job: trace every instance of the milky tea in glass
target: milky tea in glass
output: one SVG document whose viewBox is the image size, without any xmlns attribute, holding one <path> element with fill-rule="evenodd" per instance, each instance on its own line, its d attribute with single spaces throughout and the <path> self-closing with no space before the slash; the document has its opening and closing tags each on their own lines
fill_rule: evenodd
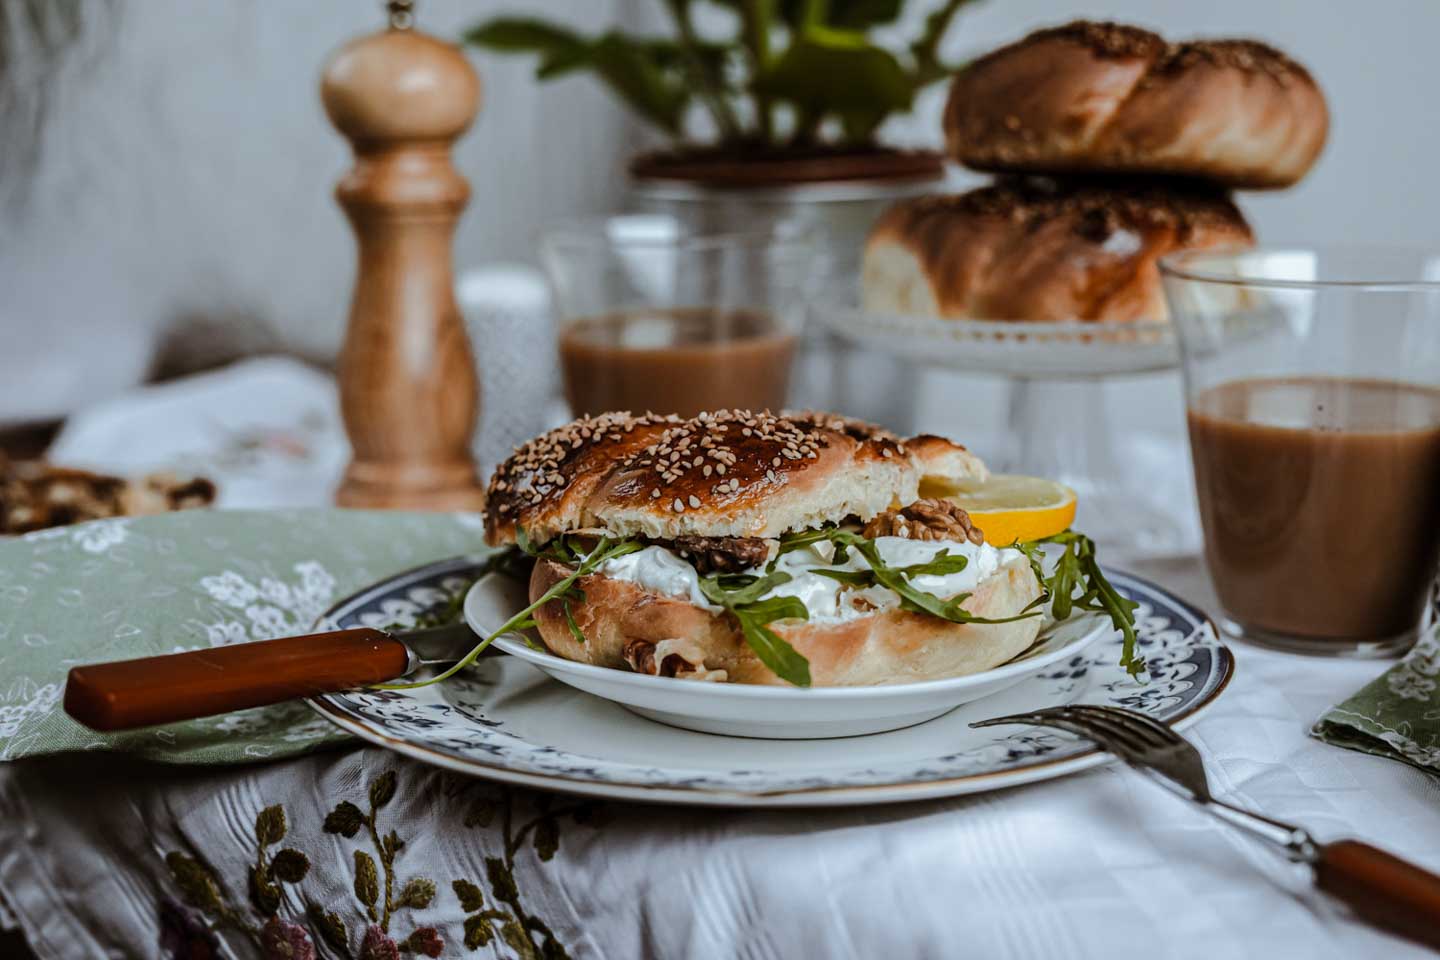
<svg viewBox="0 0 1440 960">
<path fill-rule="evenodd" d="M 1350 283 L 1328 286 L 1320 279 L 1265 283 L 1299 273 L 1323 278 L 1326 267 L 1346 276 L 1362 269 L 1393 277 L 1403 264 L 1336 262 L 1324 253 L 1287 257 L 1256 251 L 1228 261 L 1200 258 L 1169 265 L 1166 282 L 1186 358 L 1188 428 L 1207 561 L 1229 632 L 1255 642 L 1309 653 L 1378 654 L 1411 645 L 1426 610 L 1440 564 L 1440 366 L 1427 368 L 1407 351 L 1440 361 L 1440 291 L 1407 282 L 1401 289 Z M 1256 282 L 1236 282 L 1236 273 Z"/>
</svg>

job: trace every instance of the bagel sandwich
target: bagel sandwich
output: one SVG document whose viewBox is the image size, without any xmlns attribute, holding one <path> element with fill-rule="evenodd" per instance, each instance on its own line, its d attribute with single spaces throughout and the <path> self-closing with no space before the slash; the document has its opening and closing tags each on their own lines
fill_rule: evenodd
<svg viewBox="0 0 1440 960">
<path fill-rule="evenodd" d="M 530 606 L 512 622 L 532 624 L 550 653 L 578 662 L 684 680 L 813 686 L 895 684 L 974 674 L 1009 661 L 1036 643 L 1050 590 L 1035 545 L 993 546 L 956 503 L 918 495 L 923 482 L 929 489 L 984 480 L 986 465 L 963 446 L 933 435 L 903 439 L 872 425 L 828 414 L 719 411 L 688 419 L 617 413 L 581 418 L 523 445 L 497 469 L 489 485 L 485 537 L 491 546 L 516 548 L 533 560 L 528 576 Z"/>
</svg>

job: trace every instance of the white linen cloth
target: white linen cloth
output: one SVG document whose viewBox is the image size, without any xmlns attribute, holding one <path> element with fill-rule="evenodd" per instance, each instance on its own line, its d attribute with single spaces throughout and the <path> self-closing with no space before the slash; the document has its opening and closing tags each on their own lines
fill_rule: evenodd
<svg viewBox="0 0 1440 960">
<path fill-rule="evenodd" d="M 1054 781 L 953 800 L 823 811 L 722 811 L 607 803 L 599 827 L 566 823 L 548 863 L 527 847 L 513 856 L 519 896 L 574 957 L 996 957 L 1000 958 L 1421 957 L 1426 952 L 1355 922 L 1310 887 L 1306 873 L 1218 824 L 1123 767 L 1113 766 Z M 395 861 L 397 877 L 424 876 L 439 888 L 425 909 L 410 909 L 392 932 L 398 939 L 416 925 L 437 924 L 447 940 L 443 956 L 472 956 L 461 940 L 455 878 L 483 882 L 486 857 L 502 856 L 496 833 L 463 825 L 476 799 L 492 790 L 369 747 L 269 764 L 210 770 L 174 770 L 116 757 L 62 757 L 0 765 L 0 897 L 40 957 L 157 956 L 159 900 L 177 893 L 163 856 L 174 851 L 200 851 L 243 911 L 246 870 L 255 863 L 255 816 L 269 804 L 284 805 L 290 830 L 284 841 L 310 858 L 304 895 L 346 919 L 354 948 L 365 923 L 353 886 L 352 855 L 364 842 L 321 831 L 322 818 L 342 799 L 363 804 L 366 787 L 387 770 L 397 773 L 396 796 L 380 815 L 405 843 Z M 1236 679 L 1190 734 L 1206 758 L 1215 793 L 1235 803 L 1307 826 L 1322 840 L 1356 836 L 1440 871 L 1440 781 L 1408 765 L 1321 744 L 1305 734 L 1318 715 L 1384 669 L 1376 662 L 1303 659 L 1236 646 Z M 241 367 L 171 389 L 172 411 L 126 404 L 82 418 L 93 447 L 67 432 L 58 449 L 95 465 L 131 468 L 104 439 L 124 435 L 129 451 L 149 444 L 147 421 L 173 435 L 177 408 L 191 424 L 212 423 L 195 408 L 215 383 L 229 380 L 226 397 L 256 371 Z M 1205 608 L 1214 602 L 1198 562 L 1185 560 L 1137 569 Z M 308 490 L 328 490 L 336 463 L 316 457 Z M 218 435 L 198 433 L 173 446 L 214 464 L 203 448 Z M 282 916 L 304 918 L 296 889 L 281 883 Z M 515 793 L 516 823 L 533 813 L 543 794 Z M 473 956 L 515 956 L 498 935 Z M 256 944 L 228 938 L 227 955 L 260 956 Z M 266 362 L 267 392 L 281 393 L 276 364 Z M 310 388 L 309 371 L 295 377 L 296 396 Z"/>
</svg>

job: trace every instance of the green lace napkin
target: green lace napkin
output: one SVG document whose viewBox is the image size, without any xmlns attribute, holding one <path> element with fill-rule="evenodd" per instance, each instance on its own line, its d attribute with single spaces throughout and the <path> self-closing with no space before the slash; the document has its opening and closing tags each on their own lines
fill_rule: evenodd
<svg viewBox="0 0 1440 960">
<path fill-rule="evenodd" d="M 100 735 L 71 721 L 60 706 L 66 673 L 75 664 L 159 654 L 306 632 L 332 603 L 383 577 L 436 559 L 483 551 L 481 521 L 473 514 L 430 514 L 313 509 L 281 511 L 195 511 L 145 518 L 103 520 L 0 542 L 0 760 L 91 749 L 127 752 L 169 762 L 199 764 L 246 762 L 299 754 L 349 739 L 303 704 L 288 704 L 122 734 Z"/>
<path fill-rule="evenodd" d="M 1432 772 L 1440 772 L 1440 624 L 1426 634 L 1403 660 L 1345 701 L 1326 712 L 1313 727 L 1312 734 L 1323 741 L 1339 746 L 1403 761 Z"/>
</svg>

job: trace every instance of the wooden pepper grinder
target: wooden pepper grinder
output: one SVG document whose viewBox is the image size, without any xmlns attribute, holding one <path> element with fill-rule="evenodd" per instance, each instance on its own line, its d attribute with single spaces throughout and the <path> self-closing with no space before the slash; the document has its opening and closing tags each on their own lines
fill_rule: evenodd
<svg viewBox="0 0 1440 960">
<path fill-rule="evenodd" d="M 357 277 L 346 338 L 338 363 L 342 413 L 354 454 L 337 494 L 337 503 L 349 507 L 437 510 L 482 508 L 484 496 L 469 448 L 477 414 L 477 377 L 453 293 L 452 237 L 455 224 L 469 197 L 468 185 L 450 163 L 450 146 L 472 123 L 478 108 L 480 84 L 476 73 L 456 46 L 413 30 L 413 0 L 390 0 L 390 29 L 354 40 L 337 52 L 324 69 L 321 91 L 328 117 L 353 146 L 355 166 L 337 185 L 336 194 L 354 229 L 359 249 Z"/>
</svg>

